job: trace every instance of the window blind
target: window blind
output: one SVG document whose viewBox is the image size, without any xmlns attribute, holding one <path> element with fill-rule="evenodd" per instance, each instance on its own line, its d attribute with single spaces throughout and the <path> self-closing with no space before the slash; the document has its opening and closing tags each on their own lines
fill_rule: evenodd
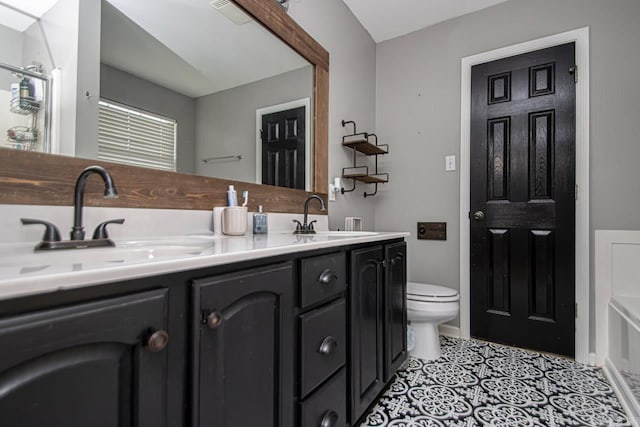
<svg viewBox="0 0 640 427">
<path fill-rule="evenodd" d="M 177 122 L 172 119 L 163 117 L 108 100 L 100 99 L 99 107 L 98 158 L 102 160 L 137 166 L 174 171 L 176 170 L 176 138 Z"/>
</svg>

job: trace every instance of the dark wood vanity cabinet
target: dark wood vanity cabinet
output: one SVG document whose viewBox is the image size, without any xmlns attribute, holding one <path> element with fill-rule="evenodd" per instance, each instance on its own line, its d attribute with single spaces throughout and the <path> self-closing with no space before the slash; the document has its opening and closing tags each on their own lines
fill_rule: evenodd
<svg viewBox="0 0 640 427">
<path fill-rule="evenodd" d="M 297 253 L 143 278 L 9 300 L 0 300 L 0 426 L 5 427 L 41 426 L 56 427 L 235 427 L 244 426 L 289 427 L 352 427 L 381 392 L 406 357 L 406 245 L 399 239 Z"/>
<path fill-rule="evenodd" d="M 193 303 L 194 309 L 193 330 L 193 371 L 192 378 L 194 426 L 221 427 L 253 426 L 276 427 L 294 427 L 293 396 L 293 360 L 294 336 L 293 297 L 294 293 L 293 270 L 291 263 L 277 265 L 193 281 Z"/>
<path fill-rule="evenodd" d="M 165 414 L 167 383 L 166 377 L 167 365 L 167 306 L 166 291 L 158 290 L 55 309 L 37 311 L 0 320 L 0 424 L 5 427 L 45 426 L 84 427 L 167 426 Z"/>
<path fill-rule="evenodd" d="M 397 369 L 407 359 L 406 334 L 406 244 L 402 242 L 385 245 L 379 245 L 351 251 L 350 321 L 350 387 L 351 421 L 354 425 L 379 395 Z"/>
<path fill-rule="evenodd" d="M 385 382 L 389 381 L 393 375 L 407 358 L 407 324 L 406 275 L 406 242 L 385 245 L 385 281 L 383 298 L 384 302 L 384 376 Z"/>
<path fill-rule="evenodd" d="M 345 251 L 300 259 L 300 280 L 299 351 L 299 427 L 343 427 L 348 425 L 346 366 L 348 342 L 347 337 L 348 313 L 345 295 L 348 285 L 346 258 Z"/>
</svg>

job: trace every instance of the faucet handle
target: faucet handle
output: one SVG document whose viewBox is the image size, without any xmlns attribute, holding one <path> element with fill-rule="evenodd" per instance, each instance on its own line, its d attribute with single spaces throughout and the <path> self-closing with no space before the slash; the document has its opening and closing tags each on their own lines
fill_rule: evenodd
<svg viewBox="0 0 640 427">
<path fill-rule="evenodd" d="M 102 239 L 106 239 L 109 237 L 107 231 L 107 225 L 115 223 L 116 224 L 123 224 L 125 221 L 125 219 L 113 219 L 115 220 L 111 220 L 105 221 L 99 224 L 96 228 L 93 235 L 93 240 Z"/>
<path fill-rule="evenodd" d="M 296 227 L 296 231 L 300 231 L 303 230 L 303 226 L 301 222 L 295 219 L 293 219 L 293 222 L 297 224 Z"/>
<path fill-rule="evenodd" d="M 45 242 L 57 242 L 61 241 L 61 236 L 59 230 L 53 223 L 46 221 L 42 220 L 25 218 L 21 218 L 21 224 L 26 225 L 40 224 L 45 226 L 45 231 L 44 235 L 42 239 Z"/>
<path fill-rule="evenodd" d="M 316 223 L 317 221 L 318 220 L 313 220 L 311 221 L 310 221 L 307 227 L 308 230 L 310 231 L 314 231 L 314 228 L 313 223 Z"/>
</svg>

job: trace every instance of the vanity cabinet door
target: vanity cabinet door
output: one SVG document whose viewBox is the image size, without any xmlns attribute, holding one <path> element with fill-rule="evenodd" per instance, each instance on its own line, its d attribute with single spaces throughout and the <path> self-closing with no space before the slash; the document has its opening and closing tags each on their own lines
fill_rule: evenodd
<svg viewBox="0 0 640 427">
<path fill-rule="evenodd" d="M 123 297 L 26 314 L 0 320 L 0 424 L 4 427 L 44 426 L 53 427 L 93 427 L 166 426 L 166 402 L 167 334 L 167 304 L 166 291 L 158 290 Z"/>
<path fill-rule="evenodd" d="M 385 274 L 384 298 L 385 302 L 385 361 L 384 365 L 385 381 L 389 381 L 398 368 L 408 358 L 407 345 L 407 318 L 406 295 L 406 242 L 385 245 L 385 257 L 386 261 Z"/>
<path fill-rule="evenodd" d="M 256 269 L 194 281 L 194 358 L 193 391 L 194 401 L 192 425 L 205 427 L 238 427 L 242 426 L 293 427 L 294 397 L 293 373 L 294 329 L 293 307 L 294 299 L 293 267 L 289 262 L 266 268 Z"/>
<path fill-rule="evenodd" d="M 374 247 L 351 251 L 351 286 L 350 290 L 351 322 L 350 336 L 351 344 L 350 376 L 351 422 L 355 423 L 383 389 L 385 385 L 383 364 L 384 356 L 383 352 L 384 332 L 383 258 L 384 254 L 382 246 Z"/>
</svg>

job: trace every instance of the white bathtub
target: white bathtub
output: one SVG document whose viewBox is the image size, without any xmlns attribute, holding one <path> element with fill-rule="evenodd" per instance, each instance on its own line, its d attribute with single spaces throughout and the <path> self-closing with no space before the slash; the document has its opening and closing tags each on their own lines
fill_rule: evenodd
<svg viewBox="0 0 640 427">
<path fill-rule="evenodd" d="M 612 297 L 609 303 L 609 355 L 606 361 L 607 369 L 621 392 L 625 395 L 625 400 L 631 416 L 636 418 L 636 424 L 640 419 L 640 297 L 629 297 L 616 295 Z"/>
<path fill-rule="evenodd" d="M 596 359 L 603 367 L 633 424 L 640 427 L 640 231 L 628 231 L 598 230 L 595 234 L 596 246 L 595 250 L 596 260 Z"/>
</svg>

